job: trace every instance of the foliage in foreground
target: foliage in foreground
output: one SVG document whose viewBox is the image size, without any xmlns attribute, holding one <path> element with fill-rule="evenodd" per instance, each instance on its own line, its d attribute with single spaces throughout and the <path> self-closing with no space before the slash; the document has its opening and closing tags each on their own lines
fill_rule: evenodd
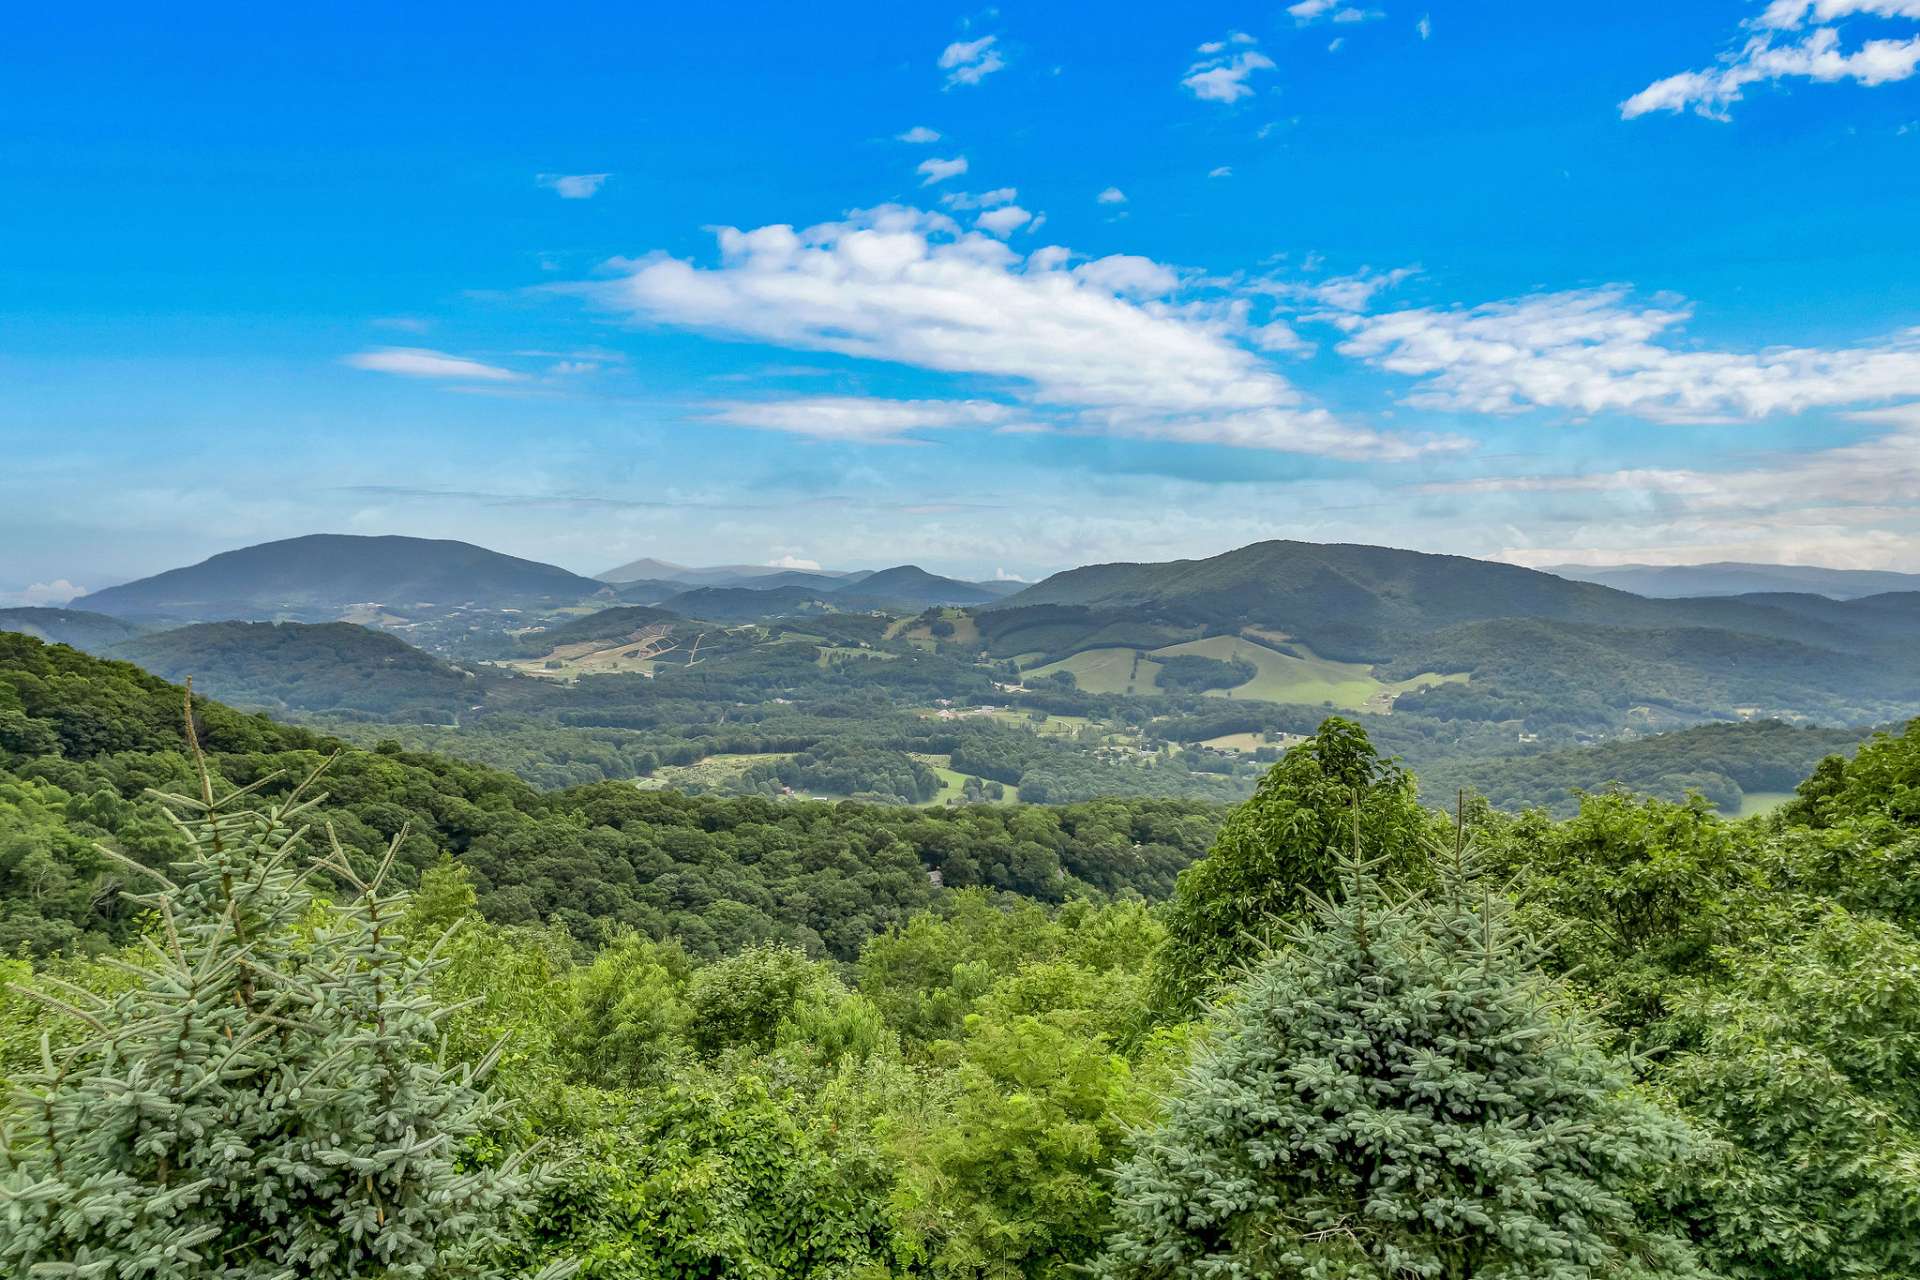
<svg viewBox="0 0 1920 1280">
<path fill-rule="evenodd" d="M 1920 942 L 1920 724 L 1819 770 L 1773 819 L 1729 824 L 1704 806 L 1592 795 L 1571 820 L 1505 816 L 1467 800 L 1454 824 L 1417 807 L 1408 778 L 1350 725 L 1335 720 L 1282 761 L 1165 908 L 1079 885 L 1059 904 L 973 888 L 936 894 L 844 952 L 743 932 L 717 947 L 699 866 L 744 867 L 674 819 L 674 804 L 593 794 L 501 845 L 426 850 L 390 958 L 373 964 L 354 894 L 309 897 L 254 937 L 264 964 L 294 977 L 284 1009 L 369 973 L 389 973 L 432 1031 L 405 1060 L 430 1084 L 493 1067 L 483 1099 L 516 1103 L 461 1130 L 452 1177 L 495 1174 L 514 1212 L 462 1237 L 484 1253 L 457 1275 L 577 1259 L 586 1275 L 608 1277 L 1032 1277 L 1171 1274 L 1488 1277 L 1705 1274 L 1773 1280 L 1852 1280 L 1920 1272 Z M 572 937 L 552 909 L 483 919 L 494 865 L 540 866 L 551 838 L 615 883 L 637 865 L 654 869 L 659 927 Z M 161 916 L 132 910 L 120 926 L 131 950 L 95 945 L 4 964 L 8 978 L 69 1005 L 172 1017 L 151 972 L 168 946 Z M 349 811 L 397 825 L 419 804 L 439 834 L 520 806 L 450 806 L 412 758 L 360 753 Z M 99 1054 L 85 1022 L 18 993 L 0 994 L 0 1074 L 29 1086 L 41 1055 Z M 824 808 L 799 823 L 728 832 L 762 860 L 838 825 Z M 370 1043 L 364 1004 L 339 993 L 307 1019 L 356 1053 Z M 552 1178 L 509 1188 L 503 1151 L 545 1139 Z M 110 1185 L 150 1186 L 151 1157 L 104 1137 Z M 35 817 L 28 853 L 74 838 L 71 793 Z M 115 1069 L 166 1079 L 170 1043 L 141 1032 Z M 244 1072 L 241 1118 L 302 1113 Z M 1451 864 L 1454 834 L 1472 838 L 1488 876 L 1470 891 Z M 911 859 L 938 860 L 952 825 L 902 828 Z M 9 1143 L 31 1161 L 40 1122 L 21 1104 L 8 1113 Z M 78 744 L 129 731 L 110 719 L 59 722 Z M 1017 811 L 1000 828 L 1040 848 L 1047 832 Z M 1111 867 L 1138 853 L 1114 827 L 1098 838 Z M 235 1204 L 205 1216 L 242 1233 L 261 1228 Z M 15 754 L 11 767 L 50 771 L 76 760 Z M 82 884 L 97 892 L 120 865 L 104 854 Z M 1378 885 L 1348 866 L 1357 831 Z M 593 874 L 577 873 L 555 895 L 600 892 Z M 210 712 L 222 734 L 265 732 Z"/>
<path fill-rule="evenodd" d="M 139 960 L 122 963 L 127 982 L 111 997 L 45 978 L 38 998 L 88 1031 L 57 1055 L 43 1032 L 40 1069 L 21 1078 L 0 1147 L 0 1256 L 20 1273 L 96 1278 L 419 1277 L 459 1262 L 463 1275 L 496 1275 L 477 1255 L 504 1245 L 502 1217 L 535 1188 L 535 1174 L 494 1146 L 505 1101 L 484 1088 L 493 1052 L 474 1063 L 444 1063 L 438 1051 L 447 1010 L 431 992 L 436 961 L 409 949 L 399 926 L 406 899 L 386 887 L 392 854 L 365 880 L 338 847 L 317 862 L 303 854 L 300 821 L 313 804 L 302 785 L 265 812 L 244 808 L 244 792 L 218 797 L 204 771 L 201 797 L 168 796 L 191 854 L 164 873 L 145 872 L 158 887 L 132 900 L 152 915 Z M 349 891 L 337 906 L 315 896 L 314 877 L 335 876 Z"/>
</svg>

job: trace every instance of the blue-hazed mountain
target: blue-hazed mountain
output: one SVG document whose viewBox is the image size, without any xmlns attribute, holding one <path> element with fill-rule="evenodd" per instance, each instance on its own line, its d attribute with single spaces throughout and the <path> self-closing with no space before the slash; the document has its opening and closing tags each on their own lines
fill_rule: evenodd
<svg viewBox="0 0 1920 1280">
<path fill-rule="evenodd" d="M 50 643 L 60 643 L 92 654 L 103 654 L 113 646 L 135 638 L 143 633 L 144 629 L 117 618 L 89 611 L 63 608 L 24 607 L 0 609 L 0 630 L 22 633 Z"/>
<path fill-rule="evenodd" d="M 905 606 L 917 609 L 938 605 L 976 605 L 989 603 L 1000 597 L 1000 593 L 976 584 L 933 574 L 913 565 L 903 565 L 877 572 L 852 585 L 841 588 L 832 595 L 836 602 L 849 607 L 872 607 Z"/>
<path fill-rule="evenodd" d="M 1693 565 L 1662 566 L 1634 564 L 1586 566 L 1578 565 L 1544 566 L 1543 571 L 1568 579 L 1601 584 L 1653 598 L 1675 598 L 1747 595 L 1757 593 L 1811 593 L 1843 601 L 1882 593 L 1920 591 L 1920 573 L 1735 562 L 1716 562 Z"/>
<path fill-rule="evenodd" d="M 215 555 L 206 561 L 94 593 L 75 602 L 76 607 L 131 620 L 193 621 L 235 619 L 335 620 L 356 606 L 375 605 L 401 615 L 458 609 L 547 608 L 578 603 L 609 592 L 606 585 L 555 566 L 502 554 L 464 542 L 407 537 L 319 534 L 261 544 Z"/>
</svg>

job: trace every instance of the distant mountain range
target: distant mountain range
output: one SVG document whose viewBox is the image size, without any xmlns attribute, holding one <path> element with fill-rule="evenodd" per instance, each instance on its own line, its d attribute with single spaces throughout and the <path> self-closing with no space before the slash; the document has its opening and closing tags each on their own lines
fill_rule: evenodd
<svg viewBox="0 0 1920 1280">
<path fill-rule="evenodd" d="M 760 586 L 769 587 L 807 585 L 802 579 L 843 584 L 868 576 L 872 571 L 800 570 L 771 566 L 738 564 L 691 567 L 652 558 L 641 558 L 596 575 L 601 582 L 617 585 L 646 581 L 680 583 L 683 588 L 694 586 Z"/>
<path fill-rule="evenodd" d="M 375 537 L 322 534 L 266 543 L 216 555 L 203 562 L 93 593 L 73 602 L 74 607 L 133 621 L 276 620 L 332 621 L 358 605 L 376 604 L 401 615 L 422 609 L 557 607 L 612 594 L 605 584 L 550 565 L 506 555 L 462 542 L 394 536 Z"/>
<path fill-rule="evenodd" d="M 1920 591 L 1920 574 L 1887 571 L 1834 569 L 1825 567 L 1731 562 L 1717 562 L 1697 565 L 1662 566 L 1637 564 L 1545 566 L 1542 571 L 1567 579 L 1595 583 L 1653 598 L 1728 596 L 1758 593 L 1812 593 L 1843 601 L 1880 593 Z"/>
</svg>

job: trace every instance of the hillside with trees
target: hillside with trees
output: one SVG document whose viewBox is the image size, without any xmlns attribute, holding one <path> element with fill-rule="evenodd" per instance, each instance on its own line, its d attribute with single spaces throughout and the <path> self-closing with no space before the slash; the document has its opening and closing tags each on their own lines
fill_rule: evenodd
<svg viewBox="0 0 1920 1280">
<path fill-rule="evenodd" d="M 603 786 L 543 795 L 494 772 L 398 751 L 360 751 L 205 702 L 182 732 L 183 692 L 131 667 L 7 636 L 0 671 L 0 799 L 11 953 L 0 1008 L 0 1076 L 12 1087 L 0 1153 L 9 1270 L 96 1262 L 117 1274 L 169 1250 L 183 1280 L 212 1255 L 265 1272 L 324 1251 L 329 1275 L 408 1265 L 473 1275 L 1098 1276 L 1441 1274 L 1840 1277 L 1907 1274 L 1920 1260 L 1910 1169 L 1920 1157 L 1920 1099 L 1906 1046 L 1920 1040 L 1920 940 L 1907 873 L 1920 833 L 1920 723 L 1820 763 L 1773 818 L 1727 823 L 1701 804 L 1596 795 L 1568 819 L 1505 815 L 1474 799 L 1437 812 L 1355 724 L 1332 718 L 1286 753 L 1227 823 L 1177 804 L 923 811 L 690 799 Z M 280 1187 L 260 1174 L 297 1151 L 332 1173 Z"/>
</svg>

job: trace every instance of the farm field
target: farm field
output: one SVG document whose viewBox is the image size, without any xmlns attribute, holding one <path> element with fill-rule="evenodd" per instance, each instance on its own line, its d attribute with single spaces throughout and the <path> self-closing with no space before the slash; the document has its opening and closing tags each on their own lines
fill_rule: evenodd
<svg viewBox="0 0 1920 1280">
<path fill-rule="evenodd" d="M 1138 650 L 1127 648 L 1105 648 L 1082 651 L 1065 659 L 1021 671 L 1024 680 L 1040 680 L 1063 670 L 1071 673 L 1079 689 L 1098 694 L 1147 694 L 1158 692 L 1157 678 L 1160 666 Z"/>
<path fill-rule="evenodd" d="M 1291 646 L 1302 656 L 1292 656 L 1240 636 L 1214 636 L 1147 651 L 1124 648 L 1091 649 L 1023 672 L 1026 678 L 1040 679 L 1062 670 L 1072 673 L 1080 689 L 1099 694 L 1148 694 L 1158 691 L 1159 658 L 1181 655 L 1201 656 L 1219 661 L 1243 660 L 1256 668 L 1255 678 L 1232 689 L 1208 690 L 1209 696 L 1312 705 L 1325 703 L 1344 710 L 1386 712 L 1397 693 L 1434 684 L 1464 682 L 1467 676 L 1424 673 L 1400 682 L 1384 682 L 1374 677 L 1370 665 L 1322 659 L 1296 643 Z"/>
<path fill-rule="evenodd" d="M 755 765 L 787 759 L 793 753 L 725 753 L 708 756 L 690 765 L 663 765 L 650 776 L 633 780 L 635 785 L 643 789 L 683 788 L 693 784 L 706 789 L 720 788 L 737 779 Z"/>
<path fill-rule="evenodd" d="M 942 785 L 941 790 L 929 804 L 934 805 L 944 805 L 951 800 L 958 800 L 963 796 L 968 775 L 951 768 L 950 756 L 942 754 L 911 753 L 915 759 L 927 765 L 940 777 Z M 1001 804 L 1014 804 L 1019 802 L 1018 787 L 1006 786 L 1004 798 L 990 803 Z"/>
</svg>

